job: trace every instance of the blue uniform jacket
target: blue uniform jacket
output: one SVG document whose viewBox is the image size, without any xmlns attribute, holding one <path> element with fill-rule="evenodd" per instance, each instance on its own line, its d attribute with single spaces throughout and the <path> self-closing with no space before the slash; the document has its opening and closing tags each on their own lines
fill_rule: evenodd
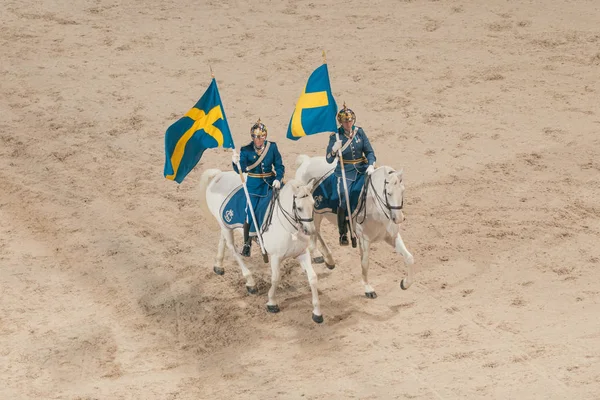
<svg viewBox="0 0 600 400">
<path fill-rule="evenodd" d="M 277 143 L 265 141 L 265 147 L 269 143 L 269 148 L 262 161 L 255 167 L 249 170 L 248 167 L 255 163 L 260 157 L 254 149 L 253 143 L 248 144 L 240 149 L 240 164 L 243 172 L 248 172 L 247 187 L 250 195 L 264 197 L 268 195 L 268 191 L 275 179 L 279 180 L 282 183 L 285 171 L 281 155 L 276 144 Z M 239 173 L 237 166 L 232 163 L 235 171 Z"/>
<path fill-rule="evenodd" d="M 364 174 L 368 166 L 374 164 L 376 160 L 375 154 L 366 134 L 361 127 L 353 126 L 354 135 L 350 144 L 344 148 L 349 139 L 345 136 L 343 126 L 338 129 L 339 136 L 342 141 L 342 154 L 346 176 L 346 180 L 355 181 L 359 174 Z M 327 149 L 326 159 L 328 163 L 333 163 L 338 153 L 332 154 L 332 148 L 336 140 L 336 135 L 331 133 Z M 341 178 L 341 166 L 339 162 L 334 172 L 337 177 Z"/>
</svg>

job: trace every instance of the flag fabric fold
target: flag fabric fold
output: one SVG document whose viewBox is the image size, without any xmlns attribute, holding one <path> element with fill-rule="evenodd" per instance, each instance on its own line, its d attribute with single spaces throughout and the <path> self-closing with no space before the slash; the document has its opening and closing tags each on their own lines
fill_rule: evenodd
<svg viewBox="0 0 600 400">
<path fill-rule="evenodd" d="M 297 102 L 289 124 L 286 137 L 292 140 L 297 140 L 305 136 L 321 133 L 329 133 L 337 131 L 336 117 L 337 111 L 337 106 L 332 93 L 327 64 L 324 63 L 316 69 L 309 77 L 306 85 Z"/>
<path fill-rule="evenodd" d="M 215 78 L 213 78 L 208 88 L 197 103 L 181 118 L 170 126 L 165 133 L 165 149 L 166 157 L 164 171 L 164 176 L 168 179 L 181 183 L 186 176 L 198 163 L 206 149 L 219 147 L 228 148 L 235 148 L 231 132 L 226 117 Z"/>
</svg>

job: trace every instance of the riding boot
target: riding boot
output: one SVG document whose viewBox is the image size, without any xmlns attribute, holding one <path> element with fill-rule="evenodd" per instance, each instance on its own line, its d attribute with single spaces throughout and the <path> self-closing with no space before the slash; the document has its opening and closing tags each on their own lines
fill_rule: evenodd
<svg viewBox="0 0 600 400">
<path fill-rule="evenodd" d="M 348 246 L 349 242 L 347 236 L 347 225 L 348 221 L 346 219 L 346 210 L 341 207 L 339 207 L 337 211 L 337 215 L 338 229 L 340 235 L 339 242 L 341 246 Z"/>
<path fill-rule="evenodd" d="M 250 229 L 250 225 L 248 222 L 244 222 L 243 229 L 243 234 L 244 244 L 240 254 L 245 257 L 250 257 L 251 253 L 251 248 Z"/>
</svg>

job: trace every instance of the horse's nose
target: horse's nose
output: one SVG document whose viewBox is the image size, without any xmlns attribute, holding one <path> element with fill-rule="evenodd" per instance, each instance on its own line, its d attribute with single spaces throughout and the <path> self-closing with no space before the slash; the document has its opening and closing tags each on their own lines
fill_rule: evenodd
<svg viewBox="0 0 600 400">
<path fill-rule="evenodd" d="M 393 214 L 392 219 L 395 224 L 399 224 L 405 220 L 405 216 L 404 215 L 400 210 L 399 215 L 394 215 Z"/>
</svg>

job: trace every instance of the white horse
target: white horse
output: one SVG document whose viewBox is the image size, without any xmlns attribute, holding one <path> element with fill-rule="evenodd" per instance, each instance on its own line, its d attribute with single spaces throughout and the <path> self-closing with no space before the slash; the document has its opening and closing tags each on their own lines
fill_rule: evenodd
<svg viewBox="0 0 600 400">
<path fill-rule="evenodd" d="M 378 167 L 370 177 L 370 183 L 365 179 L 365 201 L 362 207 L 353 213 L 355 232 L 358 239 L 361 258 L 362 280 L 365 289 L 365 293 L 368 298 L 377 298 L 376 292 L 368 282 L 369 254 L 370 243 L 383 240 L 395 248 L 396 252 L 401 253 L 408 268 L 408 276 L 402 279 L 400 286 L 404 291 L 412 285 L 414 270 L 414 257 L 407 249 L 400 235 L 399 224 L 404 221 L 403 206 L 403 194 L 405 189 L 402 178 L 402 170 L 397 172 L 388 166 Z M 316 179 L 318 185 L 322 178 L 336 167 L 337 161 L 331 164 L 326 163 L 325 157 L 309 157 L 305 155 L 299 155 L 296 161 L 298 168 L 296 172 L 296 179 L 305 182 Z M 313 256 L 313 262 L 320 263 L 324 261 L 330 270 L 336 266 L 330 250 L 320 234 L 320 227 L 323 216 L 337 227 L 337 216 L 329 210 L 327 212 L 315 213 L 315 221 L 316 234 L 312 237 L 309 249 Z M 325 253 L 325 260 L 320 253 L 316 242 L 318 238 Z"/>
<path fill-rule="evenodd" d="M 315 233 L 314 216 L 314 201 L 311 194 L 312 182 L 308 185 L 303 185 L 299 182 L 292 180 L 283 186 L 273 208 L 271 223 L 262 235 L 263 242 L 271 261 L 271 286 L 268 293 L 267 311 L 274 313 L 279 312 L 279 308 L 275 299 L 275 292 L 280 280 L 280 263 L 287 258 L 295 257 L 306 272 L 311 290 L 313 307 L 312 319 L 318 323 L 323 322 L 317 288 L 318 278 L 312 266 L 309 250 L 310 237 Z M 246 280 L 246 287 L 249 293 L 254 294 L 258 292 L 253 276 L 236 250 L 234 243 L 233 229 L 226 226 L 220 214 L 220 207 L 233 191 L 240 186 L 241 182 L 237 173 L 233 171 L 223 172 L 217 169 L 208 169 L 202 175 L 200 185 L 202 196 L 206 198 L 204 212 L 209 211 L 217 220 L 221 228 L 214 272 L 220 275 L 224 275 L 223 262 L 225 246 L 229 249 L 239 265 Z"/>
</svg>

